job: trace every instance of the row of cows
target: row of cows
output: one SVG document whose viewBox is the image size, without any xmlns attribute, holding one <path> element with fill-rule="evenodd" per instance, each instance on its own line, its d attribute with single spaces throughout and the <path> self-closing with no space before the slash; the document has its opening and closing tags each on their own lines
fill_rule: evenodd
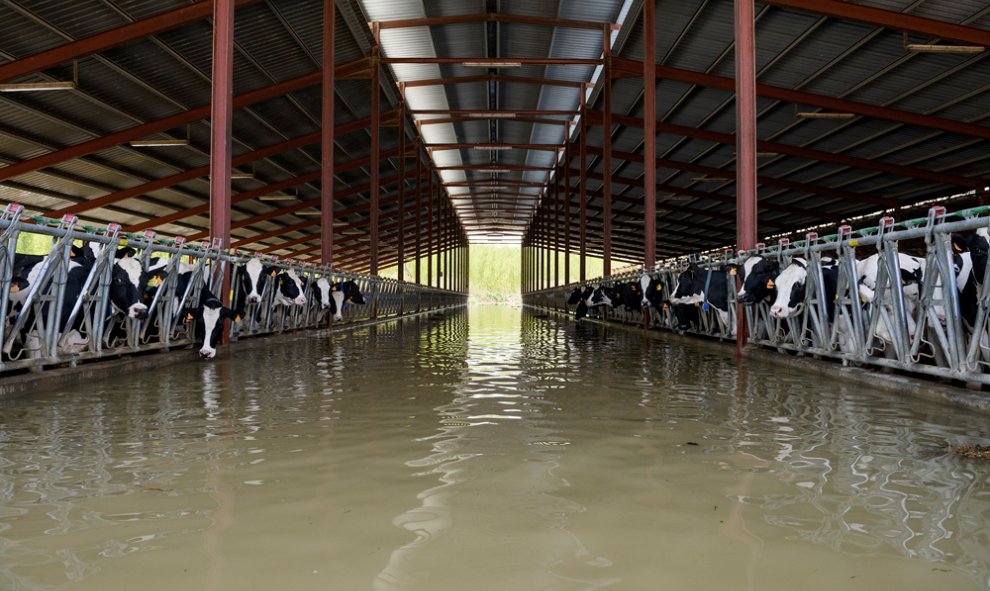
<svg viewBox="0 0 990 591">
<path fill-rule="evenodd" d="M 987 330 L 987 309 L 990 304 L 990 290 L 985 288 L 990 235 L 985 227 L 972 231 L 944 235 L 943 245 L 930 237 L 925 256 L 915 256 L 887 247 L 860 259 L 851 248 L 848 256 L 805 255 L 759 254 L 727 262 L 704 265 L 693 262 L 671 273 L 643 273 L 631 280 L 587 285 L 571 290 L 566 305 L 575 307 L 575 317 L 622 315 L 684 331 L 697 330 L 706 315 L 723 336 L 735 336 L 735 303 L 746 305 L 751 340 L 758 342 L 788 342 L 799 346 L 811 344 L 814 325 L 818 322 L 816 347 L 862 357 L 879 354 L 911 363 L 932 356 L 937 364 L 972 372 L 977 364 L 990 365 L 990 334 Z"/>
<path fill-rule="evenodd" d="M 198 344 L 200 357 L 213 358 L 227 318 L 237 325 L 272 314 L 287 314 L 313 300 L 319 301 L 319 314 L 341 320 L 344 307 L 366 303 L 356 281 L 299 275 L 296 271 L 253 258 L 233 267 L 230 308 L 221 304 L 217 266 L 200 259 L 192 263 L 181 261 L 182 257 L 160 258 L 140 257 L 137 250 L 127 246 L 116 249 L 94 242 L 71 246 L 66 260 L 54 253 L 46 255 L 15 254 L 10 265 L 8 294 L 4 309 L 3 353 L 7 359 L 48 356 L 77 352 L 91 345 L 94 335 L 108 343 L 129 330 L 148 335 L 160 330 L 184 332 Z M 104 302 L 93 296 L 104 293 Z M 57 343 L 54 352 L 48 344 Z"/>
</svg>

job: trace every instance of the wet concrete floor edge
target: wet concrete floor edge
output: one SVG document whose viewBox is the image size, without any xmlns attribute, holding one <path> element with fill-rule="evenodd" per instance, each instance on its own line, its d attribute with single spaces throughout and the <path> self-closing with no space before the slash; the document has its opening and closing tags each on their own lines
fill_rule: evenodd
<svg viewBox="0 0 990 591">
<path fill-rule="evenodd" d="M 909 396 L 966 409 L 990 415 L 990 393 L 970 390 L 952 385 L 935 383 L 909 376 L 883 372 L 878 369 L 869 369 L 842 365 L 838 362 L 824 359 L 816 359 L 772 351 L 748 344 L 743 351 L 743 357 L 755 363 L 792 368 L 829 379 L 838 379 L 842 381 L 889 392 L 896 395 Z M 613 328 L 639 333 L 650 338 L 678 340 L 687 338 L 694 344 L 700 343 L 717 349 L 724 354 L 735 357 L 735 344 L 702 337 L 683 335 L 667 331 L 652 330 L 644 331 L 642 327 L 619 323 L 585 319 L 581 322 L 590 322 Z M 531 307 L 532 312 L 551 313 L 557 316 L 572 318 L 574 317 L 558 311 Z"/>
<path fill-rule="evenodd" d="M 95 382 L 139 371 L 160 368 L 179 363 L 209 363 L 213 360 L 201 360 L 195 347 L 177 349 L 126 353 L 117 358 L 107 358 L 79 364 L 75 367 L 68 367 L 49 369 L 36 373 L 27 373 L 0 377 L 0 400 L 6 400 L 88 382 Z M 220 351 L 219 355 L 229 355 L 235 352 L 289 341 L 324 331 L 345 332 L 384 323 L 400 321 L 417 317 L 447 313 L 465 306 L 455 306 L 448 308 L 433 310 L 376 320 L 363 321 L 338 325 L 332 328 L 310 328 L 246 338 L 232 342 Z"/>
</svg>

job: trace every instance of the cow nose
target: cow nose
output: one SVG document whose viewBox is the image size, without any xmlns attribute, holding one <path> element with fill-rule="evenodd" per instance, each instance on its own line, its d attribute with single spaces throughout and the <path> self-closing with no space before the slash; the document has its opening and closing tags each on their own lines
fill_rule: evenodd
<svg viewBox="0 0 990 591">
<path fill-rule="evenodd" d="M 211 359 L 215 356 L 216 352 L 215 350 L 205 349 L 201 349 L 199 352 L 200 357 L 203 359 Z"/>
<path fill-rule="evenodd" d="M 780 306 L 776 305 L 771 308 L 771 316 L 778 318 L 782 317 L 783 313 L 783 308 Z"/>
<path fill-rule="evenodd" d="M 306 300 L 305 296 L 300 296 L 295 299 L 295 303 L 298 305 L 304 305 L 306 304 Z"/>
<path fill-rule="evenodd" d="M 258 295 L 252 294 L 253 295 L 249 295 L 247 299 L 248 303 L 260 303 L 262 298 Z"/>
</svg>

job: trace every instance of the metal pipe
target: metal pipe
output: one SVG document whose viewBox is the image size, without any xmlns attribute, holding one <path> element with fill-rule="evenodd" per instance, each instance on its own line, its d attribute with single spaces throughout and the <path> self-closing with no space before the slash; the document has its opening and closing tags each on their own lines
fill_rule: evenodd
<svg viewBox="0 0 990 591">
<path fill-rule="evenodd" d="M 756 104 L 756 63 L 755 8 L 752 0 L 735 0 L 736 109 L 736 145 L 737 221 L 737 249 L 750 249 L 755 246 L 757 234 L 757 175 L 756 152 L 757 137 Z M 737 320 L 736 345 L 740 354 L 747 339 L 744 318 L 741 308 L 737 308 Z"/>
<path fill-rule="evenodd" d="M 321 122 L 322 126 L 321 143 L 321 264 L 331 265 L 333 249 L 333 220 L 334 136 L 335 56 L 334 52 L 335 0 L 323 0 L 323 72 Z"/>
</svg>

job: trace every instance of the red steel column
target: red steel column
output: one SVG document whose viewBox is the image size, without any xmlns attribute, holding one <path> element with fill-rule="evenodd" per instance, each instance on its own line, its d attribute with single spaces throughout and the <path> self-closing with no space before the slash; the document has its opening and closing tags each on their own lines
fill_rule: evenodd
<svg viewBox="0 0 990 591">
<path fill-rule="evenodd" d="M 560 203 L 559 168 L 556 168 L 554 176 L 553 191 L 553 206 L 554 214 L 553 218 L 554 226 L 554 287 L 560 286 L 560 252 L 559 248 L 560 240 L 560 217 L 559 219 Z M 556 158 L 557 154 L 555 154 L 555 167 L 556 165 Z"/>
<path fill-rule="evenodd" d="M 565 236 L 564 237 L 564 283 L 569 285 L 571 277 L 570 263 L 571 247 L 571 209 L 570 205 L 571 201 L 569 167 L 570 157 L 569 146 L 570 138 L 565 137 L 565 142 L 563 165 L 564 188 L 563 193 L 565 210 L 564 215 Z M 565 136 L 569 133 L 569 128 L 565 132 Z"/>
<path fill-rule="evenodd" d="M 380 86 L 379 82 L 380 68 L 380 36 L 377 22 L 372 24 L 374 45 L 372 49 L 371 80 L 371 135 L 370 158 L 370 214 L 369 218 L 370 232 L 370 264 L 369 275 L 378 276 L 379 234 L 379 196 L 380 188 L 379 184 L 380 96 Z"/>
<path fill-rule="evenodd" d="M 648 270 L 656 265 L 656 128 L 655 95 L 656 91 L 655 16 L 655 0 L 647 0 L 644 4 L 644 99 L 644 229 L 645 239 L 644 265 Z"/>
<path fill-rule="evenodd" d="M 736 81 L 737 221 L 737 249 L 754 249 L 757 233 L 757 172 L 756 159 L 757 127 L 756 116 L 755 17 L 754 0 L 735 0 Z M 737 352 L 741 352 L 746 340 L 743 306 L 737 304 L 737 329 L 736 340 Z"/>
<path fill-rule="evenodd" d="M 579 160 L 580 172 L 579 185 L 579 281 L 583 284 L 586 280 L 586 259 L 587 221 L 586 211 L 587 197 L 586 188 L 587 144 L 586 140 L 588 127 L 587 125 L 586 94 L 583 88 L 580 95 L 580 118 L 581 122 L 580 133 Z"/>
<path fill-rule="evenodd" d="M 323 49 L 321 139 L 321 259 L 322 265 L 329 265 L 332 259 L 333 245 L 333 227 L 334 127 L 335 63 L 334 50 L 335 0 L 324 0 L 323 29 Z"/>
<path fill-rule="evenodd" d="M 212 238 L 221 240 L 223 249 L 230 248 L 230 196 L 233 68 L 234 0 L 214 0 L 211 125 L 210 216 L 210 234 Z M 221 297 L 224 303 L 229 303 L 229 294 L 225 290 Z"/>
<path fill-rule="evenodd" d="M 404 266 L 405 262 L 405 211 L 406 189 L 405 175 L 406 161 L 406 141 L 404 123 L 404 118 L 405 111 L 404 106 L 400 106 L 399 111 L 399 124 L 398 128 L 399 136 L 399 201 L 398 216 L 399 217 L 397 254 L 398 260 L 397 279 L 404 282 L 405 278 Z"/>
<path fill-rule="evenodd" d="M 421 194 L 422 172 L 422 156 L 420 152 L 420 143 L 418 137 L 416 140 L 416 194 L 415 217 L 415 284 L 421 284 L 421 258 L 422 254 L 421 245 L 421 237 L 422 199 Z M 432 179 L 429 183 L 428 190 L 432 191 Z"/>
<path fill-rule="evenodd" d="M 439 177 L 434 184 L 434 171 L 430 165 L 430 188 L 428 194 L 426 229 L 427 235 L 426 249 L 427 257 L 427 279 L 426 284 L 433 287 L 433 255 L 432 251 L 433 247 L 434 227 L 433 210 L 434 196 L 435 190 L 439 184 Z"/>
<path fill-rule="evenodd" d="M 612 73 L 611 62 L 610 33 L 611 29 L 610 25 L 605 25 L 603 31 L 604 58 L 603 77 L 603 141 L 602 145 L 603 153 L 603 183 L 602 188 L 603 196 L 603 260 L 603 274 L 607 276 L 611 275 L 611 260 L 612 241 L 611 237 L 612 199 L 611 176 L 612 169 L 611 158 L 611 130 L 612 114 L 611 77 Z"/>
</svg>

